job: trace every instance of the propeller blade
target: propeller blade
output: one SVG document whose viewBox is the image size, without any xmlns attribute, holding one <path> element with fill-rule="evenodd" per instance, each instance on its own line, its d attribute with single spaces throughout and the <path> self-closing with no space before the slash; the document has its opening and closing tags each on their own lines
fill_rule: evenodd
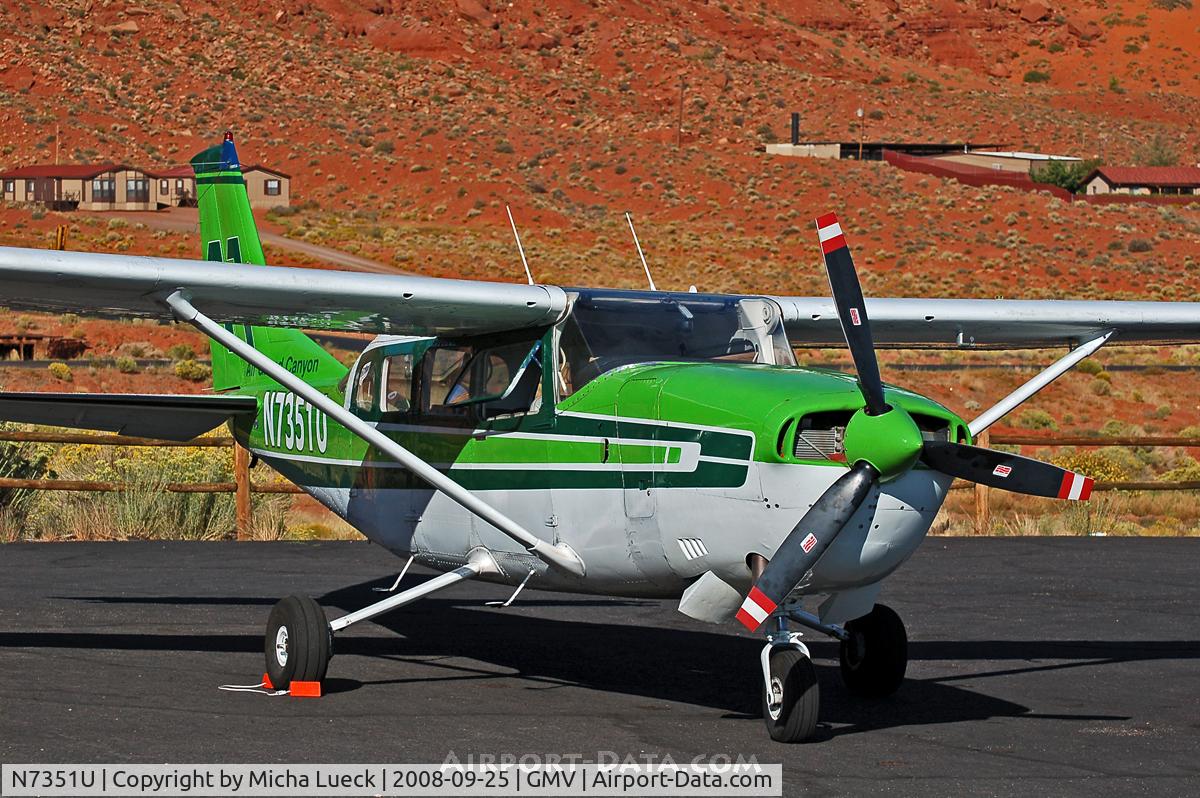
<svg viewBox="0 0 1200 798">
<path fill-rule="evenodd" d="M 943 473 L 980 484 L 1017 493 L 1052 498 L 1075 500 L 1088 500 L 1095 484 L 1092 478 L 1040 461 L 1000 451 L 945 441 L 925 441 L 920 458 L 927 465 Z"/>
<path fill-rule="evenodd" d="M 879 415 L 886 412 L 883 388 L 862 292 L 850 252 L 836 215 L 831 213 L 816 218 L 816 225 L 832 294 L 846 341 L 850 350 L 869 415 Z"/>
<path fill-rule="evenodd" d="M 751 590 L 737 614 L 737 619 L 751 631 L 755 631 L 785 598 L 819 559 L 868 496 L 879 475 L 870 464 L 860 461 L 838 479 L 822 494 L 785 539 Z"/>
</svg>

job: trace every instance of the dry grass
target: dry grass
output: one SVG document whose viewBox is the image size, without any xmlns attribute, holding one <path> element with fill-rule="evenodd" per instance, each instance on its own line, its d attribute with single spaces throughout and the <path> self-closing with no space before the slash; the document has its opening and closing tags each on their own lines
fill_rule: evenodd
<svg viewBox="0 0 1200 798">
<path fill-rule="evenodd" d="M 1096 492 L 1090 502 L 1062 502 L 990 491 L 991 526 L 987 533 L 994 536 L 1200 536 L 1200 497 L 1189 491 Z M 976 536 L 974 494 L 972 490 L 956 490 L 951 493 L 931 530 L 932 534 Z"/>
</svg>

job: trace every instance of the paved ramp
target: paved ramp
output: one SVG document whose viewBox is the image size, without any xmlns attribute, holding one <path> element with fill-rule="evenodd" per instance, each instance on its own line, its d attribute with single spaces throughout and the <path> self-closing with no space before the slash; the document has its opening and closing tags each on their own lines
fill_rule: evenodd
<svg viewBox="0 0 1200 798">
<path fill-rule="evenodd" d="M 506 610 L 482 606 L 485 600 L 506 597 L 506 589 L 470 583 L 349 631 L 336 641 L 326 698 L 307 700 L 218 692 L 217 684 L 255 682 L 263 669 L 261 631 L 274 600 L 293 591 L 318 596 L 331 617 L 379 598 L 369 587 L 388 584 L 401 563 L 369 543 L 247 543 L 18 544 L 0 547 L 0 762 L 314 761 L 441 762 L 449 756 L 524 754 L 692 759 L 740 755 L 783 764 L 788 795 L 1200 795 L 1200 539 L 932 539 L 887 585 L 882 599 L 905 617 L 911 636 L 910 678 L 895 697 L 875 704 L 851 698 L 842 691 L 832 643 L 815 642 L 823 702 L 819 740 L 799 747 L 771 744 L 758 717 L 755 641 L 733 624 L 718 629 L 683 618 L 669 603 L 528 592 Z"/>
</svg>

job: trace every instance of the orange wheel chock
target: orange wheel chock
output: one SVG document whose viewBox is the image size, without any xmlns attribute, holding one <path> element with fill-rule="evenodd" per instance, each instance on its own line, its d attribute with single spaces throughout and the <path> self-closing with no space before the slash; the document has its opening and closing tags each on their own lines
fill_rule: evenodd
<svg viewBox="0 0 1200 798">
<path fill-rule="evenodd" d="M 320 698 L 322 694 L 322 686 L 320 681 L 291 681 L 289 693 L 292 697 Z"/>
</svg>

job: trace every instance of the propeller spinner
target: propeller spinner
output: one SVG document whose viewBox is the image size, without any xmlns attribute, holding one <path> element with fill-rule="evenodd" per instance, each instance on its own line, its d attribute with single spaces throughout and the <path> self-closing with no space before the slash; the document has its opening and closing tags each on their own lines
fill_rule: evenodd
<svg viewBox="0 0 1200 798">
<path fill-rule="evenodd" d="M 903 409 L 887 405 L 863 295 L 843 231 L 834 213 L 818 217 L 816 224 L 830 286 L 843 332 L 852 357 L 865 406 L 850 419 L 843 438 L 850 471 L 838 478 L 814 503 L 780 545 L 746 598 L 736 618 L 751 631 L 756 631 L 810 570 L 880 482 L 902 476 L 919 460 L 928 467 L 947 475 L 1022 494 L 1074 500 L 1088 500 L 1094 483 L 1092 479 L 1056 466 L 1020 456 L 949 441 L 925 441 L 912 417 Z"/>
</svg>

